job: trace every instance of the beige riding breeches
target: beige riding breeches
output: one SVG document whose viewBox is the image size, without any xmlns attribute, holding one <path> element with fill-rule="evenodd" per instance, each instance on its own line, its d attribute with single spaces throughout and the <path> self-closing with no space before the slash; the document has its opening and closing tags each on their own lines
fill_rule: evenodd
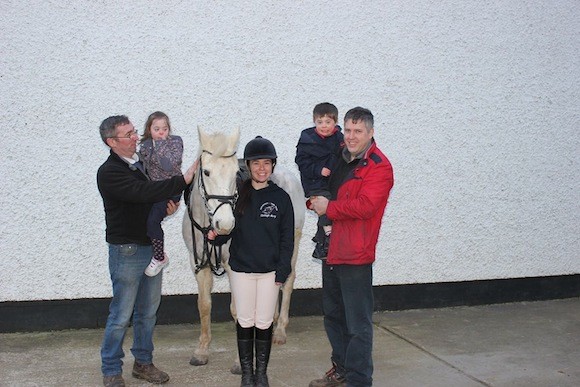
<svg viewBox="0 0 580 387">
<path fill-rule="evenodd" d="M 279 291 L 279 287 L 275 282 L 275 272 L 263 273 L 247 273 L 230 271 L 230 284 L 231 290 L 234 300 L 238 322 L 242 328 L 247 328 L 255 326 L 259 329 L 267 329 L 272 324 Z"/>
</svg>

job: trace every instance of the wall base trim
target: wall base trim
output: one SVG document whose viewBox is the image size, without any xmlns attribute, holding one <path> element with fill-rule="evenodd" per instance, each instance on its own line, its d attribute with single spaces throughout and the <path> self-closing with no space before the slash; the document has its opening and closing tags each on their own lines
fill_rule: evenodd
<svg viewBox="0 0 580 387">
<path fill-rule="evenodd" d="M 570 275 L 438 283 L 393 285 L 387 285 L 374 287 L 375 311 L 435 308 L 457 306 L 469 306 L 510 302 L 533 301 L 580 297 L 580 274 Z M 65 329 L 104 328 L 106 321 L 110 299 L 83 299 L 63 300 L 0 302 L 0 333 L 61 330 Z M 158 324 L 199 323 L 199 314 L 197 308 L 197 295 L 182 295 L 163 296 L 158 315 Z M 298 289 L 293 291 L 290 315 L 295 316 L 322 315 L 321 300 L 321 289 Z M 230 320 L 229 307 L 230 297 L 229 293 L 216 293 L 212 299 L 212 321 L 221 322 Z"/>
</svg>

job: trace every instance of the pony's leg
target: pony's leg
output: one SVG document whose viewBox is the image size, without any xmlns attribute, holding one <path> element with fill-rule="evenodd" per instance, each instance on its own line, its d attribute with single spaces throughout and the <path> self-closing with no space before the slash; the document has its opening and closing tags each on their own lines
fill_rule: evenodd
<svg viewBox="0 0 580 387">
<path fill-rule="evenodd" d="M 241 367 L 239 361 L 239 357 L 237 351 L 235 351 L 234 356 L 234 364 L 231 366 L 230 371 L 233 374 L 240 375 L 242 374 Z M 234 322 L 238 321 L 237 320 L 237 315 L 235 306 L 234 295 L 230 290 L 230 297 L 231 295 L 230 304 L 230 311 Z M 228 257 L 224 255 L 225 259 L 221 262 L 227 274 L 229 281 L 231 269 L 228 263 Z"/>
<path fill-rule="evenodd" d="M 235 302 L 233 293 L 230 290 L 230 312 L 234 322 L 238 321 L 237 320 L 237 314 L 235 306 Z M 229 281 L 230 277 L 231 268 L 229 265 L 229 253 L 225 254 L 224 253 L 224 257 L 222 260 L 222 266 L 223 266 Z"/>
<path fill-rule="evenodd" d="M 190 361 L 190 364 L 195 366 L 206 365 L 209 359 L 209 347 L 211 340 L 211 306 L 212 308 L 211 292 L 213 284 L 213 276 L 209 266 L 196 273 L 196 278 L 198 285 L 198 309 L 200 317 L 200 334 L 198 347 L 195 351 Z"/>
<path fill-rule="evenodd" d="M 296 271 L 295 271 L 299 245 L 302 232 L 301 229 L 295 229 L 295 236 L 294 249 L 291 262 L 292 271 L 282 288 L 282 299 L 280 305 L 280 309 L 275 329 L 273 335 L 273 343 L 278 344 L 285 344 L 287 339 L 286 328 L 289 322 L 289 311 L 291 296 L 294 287 L 294 283 L 296 276 Z"/>
<path fill-rule="evenodd" d="M 234 364 L 231 366 L 230 371 L 233 374 L 240 375 L 243 373 L 242 372 L 237 351 L 235 351 L 234 356 Z M 233 296 L 232 294 L 231 297 L 230 310 L 235 323 L 237 320 L 236 315 L 236 311 Z"/>
<path fill-rule="evenodd" d="M 282 288 L 282 294 L 280 306 L 280 310 L 278 318 L 272 339 L 273 343 L 282 345 L 286 343 L 287 336 L 286 332 L 286 328 L 289 322 L 289 309 L 291 297 L 292 292 L 295 278 L 295 274 L 291 273 Z"/>
</svg>

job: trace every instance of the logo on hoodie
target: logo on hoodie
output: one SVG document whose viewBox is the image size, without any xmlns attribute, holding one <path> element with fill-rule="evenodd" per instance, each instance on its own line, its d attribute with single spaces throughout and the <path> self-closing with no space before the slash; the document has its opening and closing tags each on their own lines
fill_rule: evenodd
<svg viewBox="0 0 580 387">
<path fill-rule="evenodd" d="M 277 218 L 278 211 L 278 207 L 274 203 L 270 202 L 264 202 L 260 207 L 260 217 L 263 218 Z"/>
</svg>

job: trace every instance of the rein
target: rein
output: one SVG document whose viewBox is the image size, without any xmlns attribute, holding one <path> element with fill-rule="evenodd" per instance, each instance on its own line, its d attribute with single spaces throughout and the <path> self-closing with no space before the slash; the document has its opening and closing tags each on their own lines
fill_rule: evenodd
<svg viewBox="0 0 580 387">
<path fill-rule="evenodd" d="M 231 206 L 233 212 L 238 196 L 237 188 L 233 195 L 218 195 L 208 194 L 203 177 L 203 167 L 200 156 L 198 175 L 198 187 L 199 193 L 203 201 L 206 212 L 208 216 L 209 224 L 203 228 L 193 217 L 192 208 L 192 203 L 190 196 L 193 189 L 193 183 L 188 190 L 186 203 L 191 224 L 192 241 L 195 266 L 195 274 L 209 265 L 212 272 L 217 276 L 221 276 L 225 273 L 225 269 L 221 266 L 222 258 L 222 247 L 225 242 L 219 243 L 209 240 L 208 236 L 214 215 L 220 207 L 227 204 Z M 196 246 L 195 229 L 201 232 L 203 236 L 203 250 L 200 257 Z M 210 211 L 208 201 L 213 199 L 220 202 L 213 212 Z M 233 154 L 221 157 L 226 158 L 235 157 L 235 151 Z M 202 153 L 214 154 L 206 150 L 203 150 Z M 215 257 L 215 265 L 212 261 L 212 256 Z"/>
</svg>

